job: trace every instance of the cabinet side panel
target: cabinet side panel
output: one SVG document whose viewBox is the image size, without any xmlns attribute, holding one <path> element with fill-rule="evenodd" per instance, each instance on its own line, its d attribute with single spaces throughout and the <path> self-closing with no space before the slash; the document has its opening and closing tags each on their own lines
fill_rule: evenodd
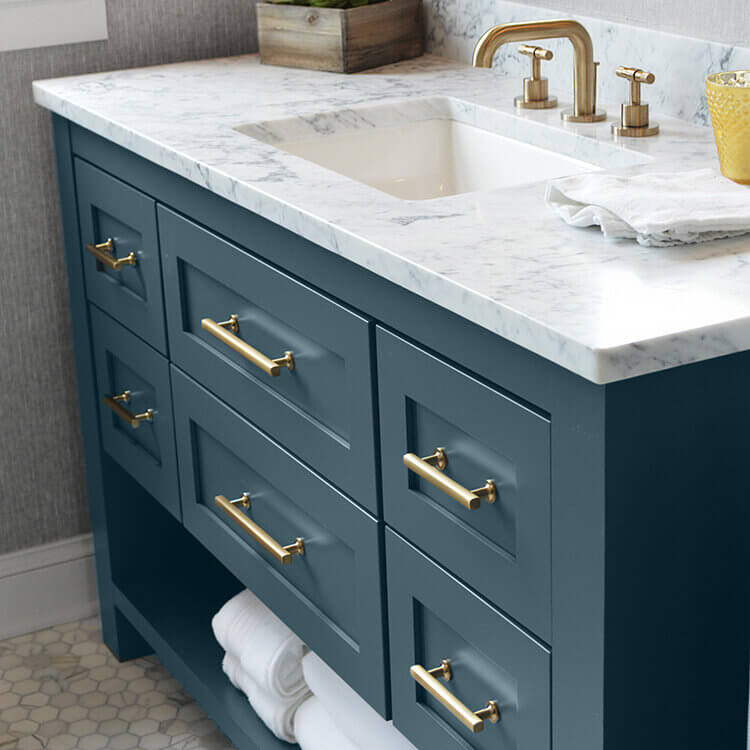
<svg viewBox="0 0 750 750">
<path fill-rule="evenodd" d="M 750 637 L 750 498 L 748 490 L 748 425 L 750 421 L 750 354 L 743 353 L 619 383 L 607 388 L 606 535 L 605 750 L 660 748 L 743 750 L 746 746 L 748 683 L 748 641 Z"/>
</svg>

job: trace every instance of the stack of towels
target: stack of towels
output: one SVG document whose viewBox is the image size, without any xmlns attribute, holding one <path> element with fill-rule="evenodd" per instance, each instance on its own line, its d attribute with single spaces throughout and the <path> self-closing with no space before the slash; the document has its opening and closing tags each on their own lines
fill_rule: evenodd
<svg viewBox="0 0 750 750">
<path fill-rule="evenodd" d="M 303 656 L 302 665 L 305 681 L 314 695 L 299 708 L 296 719 L 296 734 L 301 750 L 417 750 L 391 723 L 387 722 L 312 651 Z"/>
<path fill-rule="evenodd" d="M 303 642 L 251 592 L 245 590 L 226 603 L 212 620 L 214 635 L 226 653 L 223 662 L 223 669 L 232 684 L 247 696 L 255 712 L 277 738 L 291 743 L 295 742 L 295 716 L 299 708 L 311 695 L 302 674 L 302 658 L 306 650 Z"/>
<path fill-rule="evenodd" d="M 309 651 L 298 637 L 249 591 L 243 591 L 225 604 L 212 620 L 214 635 L 225 651 L 223 669 L 234 686 L 245 694 L 256 713 L 278 739 L 291 743 L 297 742 L 302 750 L 417 750 L 390 723 L 386 721 L 314 653 Z"/>
</svg>

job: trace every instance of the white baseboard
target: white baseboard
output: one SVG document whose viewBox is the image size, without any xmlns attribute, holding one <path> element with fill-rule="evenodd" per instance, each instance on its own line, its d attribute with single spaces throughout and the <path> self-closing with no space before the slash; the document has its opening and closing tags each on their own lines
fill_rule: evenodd
<svg viewBox="0 0 750 750">
<path fill-rule="evenodd" d="M 91 535 L 85 535 L 0 556 L 0 640 L 95 615 L 98 610 L 94 569 L 93 546 Z"/>
</svg>

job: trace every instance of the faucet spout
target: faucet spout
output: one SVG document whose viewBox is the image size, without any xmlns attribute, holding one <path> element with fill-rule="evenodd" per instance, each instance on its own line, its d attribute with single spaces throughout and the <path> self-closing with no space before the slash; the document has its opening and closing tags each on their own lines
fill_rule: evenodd
<svg viewBox="0 0 750 750">
<path fill-rule="evenodd" d="M 479 40 L 474 50 L 473 63 L 475 67 L 490 68 L 496 52 L 503 44 L 557 38 L 566 38 L 571 42 L 574 52 L 574 102 L 572 111 L 562 113 L 563 119 L 573 122 L 594 122 L 606 119 L 606 112 L 596 110 L 596 65 L 594 61 L 593 45 L 590 35 L 580 23 L 571 19 L 521 22 L 495 26 L 487 31 Z"/>
</svg>

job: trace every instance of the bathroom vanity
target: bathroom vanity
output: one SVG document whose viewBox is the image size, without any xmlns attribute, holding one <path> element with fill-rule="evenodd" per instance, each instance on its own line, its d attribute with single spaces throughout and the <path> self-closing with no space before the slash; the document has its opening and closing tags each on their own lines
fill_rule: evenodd
<svg viewBox="0 0 750 750">
<path fill-rule="evenodd" d="M 544 180 L 571 170 L 702 165 L 714 159 L 710 131 L 662 119 L 662 137 L 632 144 L 613 143 L 609 124 L 563 125 L 556 111 L 514 112 L 518 82 L 429 57 L 354 78 L 261 67 L 253 56 L 36 83 L 35 99 L 52 111 L 86 465 L 105 643 L 123 660 L 153 651 L 241 750 L 281 748 L 225 677 L 209 621 L 225 599 L 249 587 L 349 684 L 421 750 L 739 750 L 746 746 L 749 616 L 750 239 L 686 248 L 647 249 L 565 226 L 543 206 Z M 472 142 L 451 196 L 434 198 L 448 182 L 432 173 L 398 175 L 385 141 L 419 171 L 419 142 L 426 142 L 436 171 L 463 136 Z M 325 157 L 327 137 L 341 140 L 331 159 L 349 144 L 352 156 L 337 166 Z M 507 149 L 493 169 L 483 169 L 500 146 Z"/>
</svg>

